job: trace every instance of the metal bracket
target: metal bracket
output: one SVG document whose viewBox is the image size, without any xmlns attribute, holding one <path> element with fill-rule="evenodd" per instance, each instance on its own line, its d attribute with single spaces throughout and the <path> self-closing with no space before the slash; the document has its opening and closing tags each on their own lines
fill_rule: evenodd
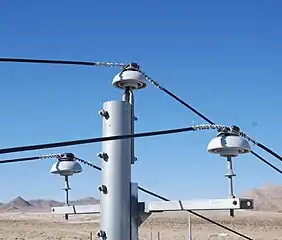
<svg viewBox="0 0 282 240">
<path fill-rule="evenodd" d="M 155 212 L 172 211 L 184 211 L 191 210 L 195 211 L 200 210 L 228 210 L 232 209 L 236 210 L 241 209 L 252 209 L 254 208 L 253 199 L 239 198 L 234 198 L 232 199 L 210 199 L 204 200 L 174 201 L 170 201 L 166 202 L 158 201 L 153 202 L 145 203 L 145 212 L 151 213 Z"/>
<path fill-rule="evenodd" d="M 51 212 L 54 214 L 99 214 L 100 212 L 100 205 L 98 204 L 96 205 L 85 205 L 73 206 L 69 206 L 55 207 L 51 208 Z"/>
<path fill-rule="evenodd" d="M 253 199 L 245 198 L 236 198 L 232 199 L 213 199 L 199 200 L 177 201 L 169 201 L 167 202 L 157 201 L 145 203 L 141 202 L 138 203 L 138 211 L 141 216 L 144 212 L 144 216 L 149 213 L 157 212 L 172 211 L 184 211 L 191 210 L 195 211 L 200 210 L 224 210 L 235 209 L 233 210 L 245 209 L 247 210 L 254 209 L 254 204 Z M 98 204 L 96 205 L 88 205 L 72 206 L 52 207 L 52 214 L 95 214 L 100 213 L 100 205 Z"/>
</svg>

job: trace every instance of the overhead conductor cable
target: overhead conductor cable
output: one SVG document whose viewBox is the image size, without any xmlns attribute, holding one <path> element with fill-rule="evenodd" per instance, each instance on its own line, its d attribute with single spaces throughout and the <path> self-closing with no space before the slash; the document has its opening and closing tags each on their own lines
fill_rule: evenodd
<svg viewBox="0 0 282 240">
<path fill-rule="evenodd" d="M 27 63 L 31 63 L 52 64 L 75 65 L 86 66 L 90 66 L 111 67 L 120 67 L 123 69 L 127 66 L 123 63 L 99 62 L 80 61 L 60 60 L 53 60 L 33 59 L 11 58 L 0 58 L 0 62 L 8 62 Z M 140 70 L 139 71 L 145 76 L 147 80 L 155 86 L 186 107 L 206 121 L 210 124 L 216 124 L 187 103 L 167 89 L 154 80 L 148 75 Z M 281 161 L 282 161 L 282 157 L 278 154 L 264 145 L 260 143 L 257 143 L 257 146 L 261 148 L 269 153 L 273 156 Z M 252 154 L 257 157 L 259 155 L 253 151 L 251 151 Z"/>
<path fill-rule="evenodd" d="M 175 100 L 183 105 L 187 108 L 189 109 L 201 118 L 210 124 L 215 125 L 215 123 L 207 117 L 201 113 L 177 96 L 154 80 L 149 76 L 147 74 L 143 73 L 146 77 L 149 82 L 153 84 L 153 85 L 167 94 Z M 256 145 L 270 154 L 281 161 L 282 161 L 282 157 L 269 148 L 262 144 L 258 142 L 256 142 Z M 266 160 L 264 158 L 264 162 L 262 159 L 263 159 L 260 155 L 253 151 L 250 152 L 260 160 L 272 167 L 273 165 Z"/>
</svg>

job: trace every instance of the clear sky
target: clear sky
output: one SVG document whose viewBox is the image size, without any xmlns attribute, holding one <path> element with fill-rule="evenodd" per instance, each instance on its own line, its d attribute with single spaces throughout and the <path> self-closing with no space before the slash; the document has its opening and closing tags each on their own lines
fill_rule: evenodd
<svg viewBox="0 0 282 240">
<path fill-rule="evenodd" d="M 92 1 L 88 0 L 76 1 L 24 1 L 8 0 L 0 2 L 0 56 L 7 57 L 124 62 L 137 61 L 145 72 L 217 123 L 224 124 L 237 124 L 247 133 L 274 150 L 281 153 L 280 135 L 282 131 L 281 118 L 282 54 L 281 1 L 166 1 Z M 118 69 L 86 67 L 7 63 L 0 63 L 0 104 L 1 108 L 0 143 L 1 148 L 24 145 L 97 137 L 101 136 L 101 119 L 97 113 L 104 101 L 120 99 L 121 91 L 112 87 L 111 82 Z M 145 138 L 136 140 L 136 154 L 138 161 L 133 167 L 133 180 L 150 189 L 172 199 L 205 198 L 216 198 L 227 197 L 226 160 L 206 152 L 207 145 L 216 133 L 208 131 Z M 1 164 L 0 169 L 0 203 L 20 195 L 27 199 L 36 198 L 46 198 L 63 199 L 63 178 L 49 174 L 53 160 L 10 164 Z M 136 132 L 175 128 L 204 123 L 201 119 L 165 94 L 149 84 L 146 89 L 136 93 Z M 235 183 L 235 192 L 239 193 L 251 188 L 259 187 L 267 183 L 282 184 L 282 177 L 250 154 L 234 159 Z M 71 178 L 71 198 L 88 196 L 100 197 L 97 188 L 100 181 L 100 173 L 85 166 L 82 173 Z M 2 155 L 1 159 L 30 156 L 48 153 L 73 152 L 81 158 L 100 164 L 95 154 L 101 150 L 101 143 L 82 146 Z M 259 149 L 253 149 L 281 168 L 281 163 Z"/>
</svg>

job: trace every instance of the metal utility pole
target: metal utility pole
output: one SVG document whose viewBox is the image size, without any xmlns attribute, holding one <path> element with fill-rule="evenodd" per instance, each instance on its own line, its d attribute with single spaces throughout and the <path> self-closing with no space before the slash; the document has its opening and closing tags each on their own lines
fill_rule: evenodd
<svg viewBox="0 0 282 240">
<path fill-rule="evenodd" d="M 98 154 L 102 161 L 101 165 L 102 169 L 101 184 L 98 189 L 101 191 L 100 205 L 70 206 L 56 207 L 52 209 L 52 213 L 61 214 L 95 214 L 100 213 L 100 229 L 98 233 L 98 237 L 103 240 L 138 240 L 138 226 L 151 214 L 155 212 L 174 211 L 188 211 L 240 209 L 253 209 L 253 200 L 240 198 L 192 200 L 184 201 L 180 200 L 174 201 L 138 202 L 138 183 L 131 183 L 131 166 L 136 160 L 134 153 L 134 139 L 127 138 L 118 140 L 108 141 L 103 141 L 102 146 L 102 153 Z M 122 135 L 130 135 L 134 133 L 134 96 L 133 92 L 146 87 L 147 83 L 146 78 L 139 70 L 139 65 L 135 63 L 131 63 L 124 67 L 122 72 L 118 73 L 113 80 L 113 86 L 123 90 L 121 101 L 108 101 L 103 104 L 103 109 L 98 112 L 103 118 L 103 137 Z M 251 150 L 247 141 L 237 134 L 238 128 L 234 127 L 231 132 L 221 132 L 208 144 L 208 151 L 212 153 L 219 154 L 223 157 L 235 157 L 240 154 L 249 152 Z M 57 171 L 54 166 L 54 173 L 63 173 Z M 70 174 L 68 170 L 64 175 Z M 233 194 L 232 188 L 230 193 Z"/>
<path fill-rule="evenodd" d="M 131 140 L 129 139 L 103 142 L 102 149 L 103 149 L 103 153 L 107 155 L 107 158 L 102 160 L 102 185 L 98 188 L 101 192 L 101 228 L 99 237 L 103 239 L 130 240 L 130 194 L 131 172 Z M 103 104 L 103 109 L 108 116 L 103 118 L 103 137 L 118 135 L 126 135 L 131 134 L 131 106 L 128 102 L 122 101 L 110 101 Z"/>
<path fill-rule="evenodd" d="M 103 142 L 102 147 L 103 151 L 102 156 L 104 156 L 102 162 L 102 183 L 99 189 L 101 192 L 101 201 L 100 205 L 101 217 L 101 228 L 98 235 L 101 239 L 118 240 L 133 240 L 138 239 L 138 225 L 130 219 L 136 219 L 136 216 L 132 216 L 131 205 L 131 166 L 134 162 L 134 150 L 133 139 L 118 140 Z M 139 66 L 136 64 L 129 64 L 125 69 L 114 78 L 113 85 L 124 90 L 122 97 L 122 101 L 109 101 L 104 103 L 103 108 L 100 112 L 100 115 L 103 116 L 103 137 L 118 135 L 126 135 L 134 133 L 134 113 L 133 108 L 134 102 L 133 91 L 142 88 L 146 87 L 146 80 L 144 75 L 139 72 Z M 130 229 L 134 226 L 135 229 Z"/>
</svg>

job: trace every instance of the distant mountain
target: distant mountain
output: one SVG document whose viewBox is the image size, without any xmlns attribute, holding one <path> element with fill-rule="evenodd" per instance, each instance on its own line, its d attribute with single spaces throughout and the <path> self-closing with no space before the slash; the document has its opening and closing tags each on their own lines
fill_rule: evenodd
<svg viewBox="0 0 282 240">
<path fill-rule="evenodd" d="M 53 207 L 65 206 L 65 203 L 53 200 L 43 199 L 36 199 L 30 200 L 28 201 L 19 196 L 19 197 L 16 198 L 7 203 L 0 203 L 0 211 L 34 211 L 32 210 L 41 211 L 51 211 L 49 210 Z M 80 199 L 74 201 L 70 201 L 71 206 L 72 205 L 84 205 L 99 204 L 99 200 L 95 198 L 91 197 L 88 197 Z"/>
<path fill-rule="evenodd" d="M 63 206 L 64 204 L 64 203 L 57 201 L 53 200 L 41 199 L 33 199 L 35 200 L 30 200 L 28 201 L 34 209 L 35 208 L 41 209 L 44 208 L 50 208 L 54 207 Z"/>
<path fill-rule="evenodd" d="M 254 200 L 254 209 L 258 211 L 282 212 L 282 186 L 271 184 L 267 184 L 258 189 L 252 189 L 242 194 L 239 195 L 242 197 L 246 197 L 253 198 Z"/>
<path fill-rule="evenodd" d="M 282 212 L 282 186 L 271 184 L 267 184 L 258 189 L 251 189 L 239 195 L 241 197 L 248 197 L 254 199 L 254 206 L 255 210 L 260 211 Z M 52 207 L 56 207 L 66 205 L 62 202 L 53 200 L 43 199 L 34 199 L 28 201 L 19 196 L 7 203 L 0 203 L 0 211 L 34 211 L 49 212 Z M 73 201 L 69 201 L 71 205 L 84 205 L 99 204 L 100 201 L 98 199 L 91 197 L 87 197 Z"/>
<path fill-rule="evenodd" d="M 18 196 L 18 197 L 12 200 L 6 204 L 5 203 L 6 207 L 10 207 L 21 208 L 31 207 L 31 204 L 29 202 L 22 198 L 23 197 Z"/>
<path fill-rule="evenodd" d="M 75 205 L 86 205 L 99 204 L 100 202 L 101 201 L 97 199 L 92 197 L 87 197 L 85 198 L 79 199 L 75 201 L 70 201 L 70 204 Z"/>
<path fill-rule="evenodd" d="M 19 208 L 15 207 L 7 207 L 4 209 L 2 209 L 6 212 L 15 211 L 19 211 Z"/>
</svg>

